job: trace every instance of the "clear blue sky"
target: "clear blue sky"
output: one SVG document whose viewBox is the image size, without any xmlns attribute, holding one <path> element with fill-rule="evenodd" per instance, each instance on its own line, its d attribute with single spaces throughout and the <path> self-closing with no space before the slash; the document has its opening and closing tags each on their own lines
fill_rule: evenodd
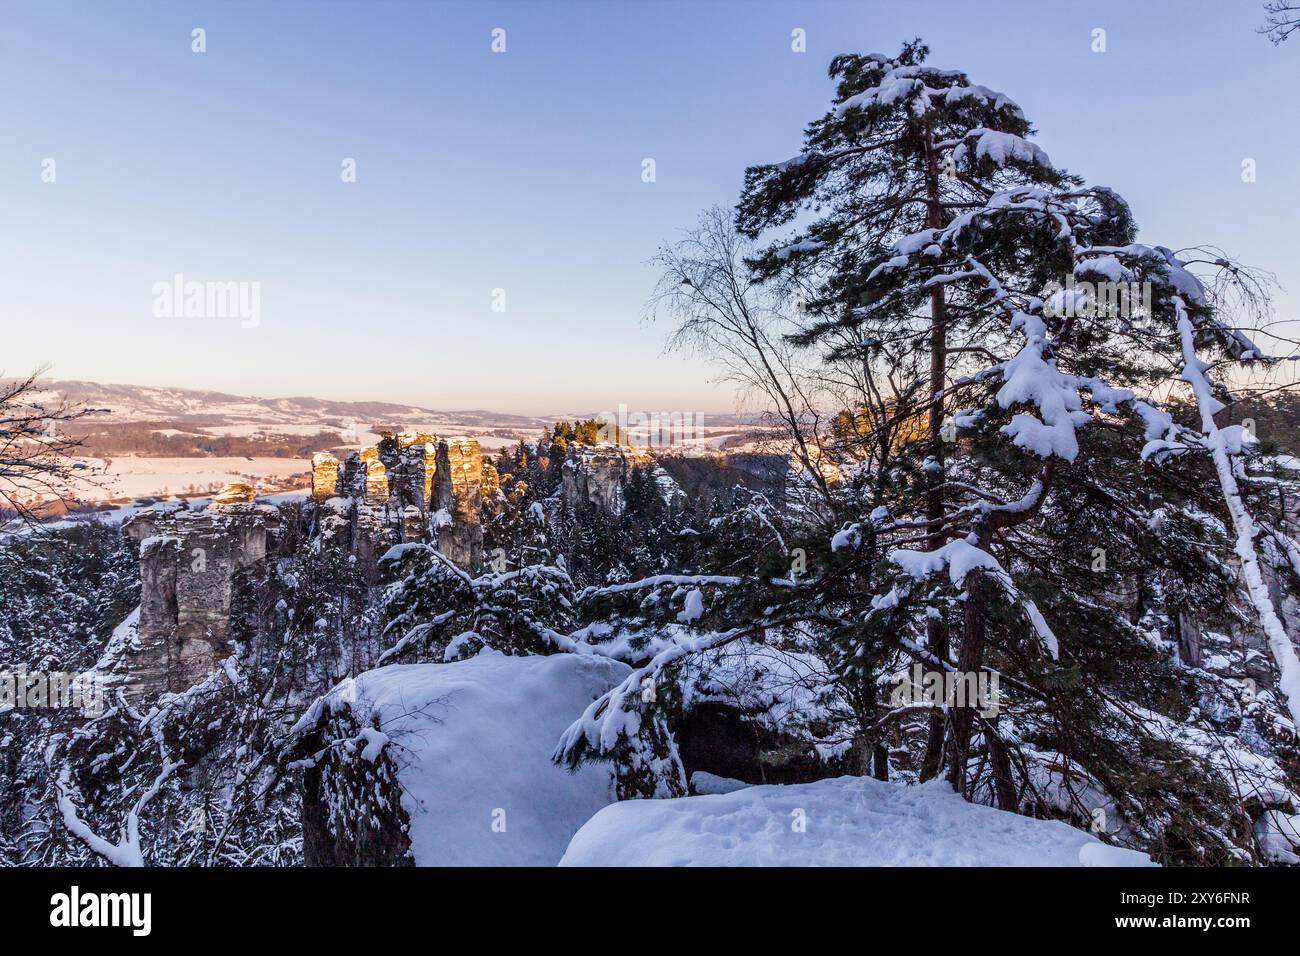
<svg viewBox="0 0 1300 956">
<path fill-rule="evenodd" d="M 20 3 L 7 0 L 0 24 L 0 370 L 12 375 L 49 362 L 55 377 L 203 388 L 264 396 L 307 395 L 539 413 L 634 408 L 731 411 L 732 393 L 705 363 L 661 354 L 666 330 L 640 320 L 656 275 L 646 261 L 711 203 L 734 204 L 746 165 L 793 155 L 803 127 L 829 105 L 828 60 L 839 51 L 895 51 L 903 38 L 925 37 L 935 65 L 962 69 L 1021 103 L 1053 161 L 1128 196 L 1148 240 L 1175 247 L 1209 241 L 1282 277 L 1281 313 L 1295 316 L 1300 285 L 1300 38 L 1276 49 L 1254 31 L 1262 19 L 1260 0 L 1084 2 L 537 2 Z M 151 286 L 179 272 L 189 279 L 261 282 L 261 325 L 243 330 L 235 319 L 155 319 Z M 490 52 L 492 28 L 507 29 L 507 53 Z M 340 181 L 343 158 L 357 159 L 358 183 Z M 191 53 L 192 28 L 206 29 L 207 53 Z M 642 158 L 656 159 L 657 183 L 641 182 Z M 793 28 L 807 31 L 807 53 L 790 51 Z M 42 159 L 56 159 L 57 182 L 41 183 Z M 1241 161 L 1256 159 L 1257 182 L 1241 182 Z M 506 289 L 506 313 L 491 311 L 493 288 Z M 1107 52 L 1090 50 L 1095 27 L 1106 29 Z"/>
</svg>

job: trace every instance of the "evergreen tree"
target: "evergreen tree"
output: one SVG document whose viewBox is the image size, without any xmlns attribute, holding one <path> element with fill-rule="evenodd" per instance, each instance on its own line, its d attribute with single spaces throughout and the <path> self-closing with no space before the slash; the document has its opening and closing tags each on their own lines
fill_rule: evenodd
<svg viewBox="0 0 1300 956">
<path fill-rule="evenodd" d="M 836 106 L 809 129 L 804 153 L 788 163 L 750 169 L 737 221 L 751 236 L 810 211 L 813 223 L 749 259 L 756 276 L 800 291 L 808 309 L 787 340 L 816 354 L 816 375 L 853 402 L 830 430 L 822 431 L 815 402 L 799 407 L 812 379 L 774 345 L 742 278 L 729 271 L 737 244 L 707 221 L 703 257 L 668 253 L 666 283 L 685 322 L 744 356 L 789 426 L 796 456 L 826 502 L 824 515 L 844 523 L 827 550 L 807 540 L 813 579 L 803 582 L 743 560 L 709 582 L 758 604 L 741 612 L 721 594 L 703 604 L 742 626 L 710 630 L 707 615 L 687 615 L 706 635 L 666 646 L 633 677 L 659 679 L 693 656 L 781 628 L 809 629 L 845 696 L 856 703 L 863 743 L 878 753 L 887 728 L 912 718 L 916 707 L 887 705 L 877 688 L 910 660 L 962 680 L 993 671 L 1004 680 L 999 714 L 956 704 L 933 710 L 919 763 L 922 779 L 941 769 L 961 793 L 1014 809 L 1079 815 L 1110 807 L 1130 838 L 1159 846 L 1169 859 L 1232 859 L 1253 843 L 1221 765 L 1196 757 L 1196 735 L 1176 725 L 1186 701 L 1162 695 L 1178 662 L 1152 648 L 1151 599 L 1163 602 L 1159 620 L 1194 600 L 1210 614 L 1240 601 L 1224 531 L 1233 526 L 1250 585 L 1249 516 L 1235 503 L 1226 458 L 1242 449 L 1239 432 L 1204 419 L 1219 410 L 1197 349 L 1248 362 L 1262 354 L 1215 311 L 1215 295 L 1168 249 L 1139 244 L 1127 205 L 1115 193 L 1061 174 L 1027 138 L 1030 128 L 1014 103 L 955 72 L 923 67 L 924 47 L 909 43 L 898 58 L 838 56 Z M 570 760 L 619 734 L 632 678 L 571 728 L 563 750 Z M 1170 367 L 1181 368 L 1200 399 L 1202 427 L 1189 429 L 1146 398 L 1167 383 Z M 1270 624 L 1267 595 L 1248 587 L 1274 650 L 1284 703 L 1292 667 Z M 1185 516 L 1226 511 L 1216 533 Z M 1238 268 L 1221 260 L 1204 264 L 1231 282 Z M 920 413 L 929 419 L 923 439 L 909 425 Z M 1285 757 L 1284 736 L 1273 735 L 1273 756 Z M 1281 716 L 1270 698 L 1265 723 Z M 1143 294 L 1107 298 L 1116 287 Z"/>
</svg>

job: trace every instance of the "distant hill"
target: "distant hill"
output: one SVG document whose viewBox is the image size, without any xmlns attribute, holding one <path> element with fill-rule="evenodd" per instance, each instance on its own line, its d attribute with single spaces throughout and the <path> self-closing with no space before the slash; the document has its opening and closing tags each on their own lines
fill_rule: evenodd
<svg viewBox="0 0 1300 956">
<path fill-rule="evenodd" d="M 414 405 L 375 401 L 341 401 L 307 396 L 277 397 L 239 396 L 218 391 L 69 380 L 42 379 L 36 400 L 52 404 L 67 401 L 95 411 L 65 428 L 66 433 L 82 440 L 83 453 L 89 457 L 141 456 L 152 457 L 260 457 L 305 458 L 314 451 L 357 446 L 374 442 L 380 429 L 426 431 L 445 436 L 465 434 L 477 437 L 488 448 L 536 438 L 559 420 L 579 420 L 592 417 L 596 412 L 570 412 L 531 416 L 476 409 L 442 411 Z M 739 416 L 709 415 L 711 445 L 719 446 L 742 439 L 747 431 Z"/>
<path fill-rule="evenodd" d="M 253 396 L 238 396 L 215 391 L 66 380 L 41 380 L 43 391 L 89 407 L 109 409 L 107 419 L 116 422 L 169 420 L 203 426 L 223 424 L 305 425 L 342 424 L 350 418 L 357 424 L 445 423 L 487 427 L 540 428 L 553 419 L 477 410 L 439 411 L 418 406 L 375 401 L 349 402 L 309 397 L 266 398 Z"/>
<path fill-rule="evenodd" d="M 269 398 L 237 395 L 207 390 L 45 379 L 33 399 L 50 404 L 66 402 L 82 406 L 92 413 L 65 425 L 64 433 L 81 440 L 84 456 L 100 458 L 131 456 L 179 458 L 230 457 L 305 458 L 315 451 L 374 442 L 380 429 L 419 430 L 444 435 L 470 434 L 492 445 L 533 437 L 550 426 L 552 419 L 478 410 L 440 411 L 412 405 L 371 401 L 350 402 L 310 397 Z"/>
</svg>

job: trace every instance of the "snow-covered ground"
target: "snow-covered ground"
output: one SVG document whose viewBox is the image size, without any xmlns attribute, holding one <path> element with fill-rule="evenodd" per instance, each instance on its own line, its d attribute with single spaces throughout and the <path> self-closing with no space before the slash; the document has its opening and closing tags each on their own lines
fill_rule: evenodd
<svg viewBox="0 0 1300 956">
<path fill-rule="evenodd" d="M 136 501 L 99 510 L 76 514 L 66 517 L 41 523 L 39 527 L 47 532 L 70 527 L 83 522 L 94 522 L 109 525 L 119 525 L 145 510 L 168 511 L 183 507 L 193 511 L 201 511 L 211 503 L 211 495 L 185 498 L 174 498 L 148 503 Z M 261 503 L 280 504 L 306 500 L 310 494 L 307 489 L 258 495 L 256 500 Z M 31 533 L 33 526 L 19 519 L 13 519 L 8 524 L 0 525 L 0 535 L 11 534 L 22 535 Z"/>
<path fill-rule="evenodd" d="M 193 488 L 202 491 L 234 481 L 245 481 L 257 488 L 265 479 L 280 479 L 311 472 L 310 460 L 272 457 L 241 457 L 165 458 L 157 457 L 113 457 L 106 470 L 101 459 L 77 459 L 97 474 L 93 480 L 79 484 L 76 490 L 78 497 L 87 502 L 179 494 Z"/>
<path fill-rule="evenodd" d="M 575 834 L 560 864 L 568 866 L 1151 866 L 1146 854 L 1106 845 L 1091 835 L 1061 822 L 1038 820 L 963 801 L 942 781 L 913 786 L 861 777 L 842 777 L 806 784 L 783 786 L 755 786 L 724 793 L 664 800 L 621 802 L 603 808 Z"/>
</svg>

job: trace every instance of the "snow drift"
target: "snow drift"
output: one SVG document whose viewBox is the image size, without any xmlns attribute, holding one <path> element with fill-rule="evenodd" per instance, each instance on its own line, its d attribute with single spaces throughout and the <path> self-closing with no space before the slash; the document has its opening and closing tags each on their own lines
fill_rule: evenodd
<svg viewBox="0 0 1300 956">
<path fill-rule="evenodd" d="M 559 864 L 563 866 L 1007 866 L 1151 866 L 1146 854 L 1106 845 L 1087 833 L 1060 822 L 1039 820 L 964 801 L 942 782 L 910 786 L 861 777 L 843 777 L 796 785 L 749 787 L 729 793 L 664 800 L 622 802 L 605 807 L 577 832 Z"/>
</svg>

